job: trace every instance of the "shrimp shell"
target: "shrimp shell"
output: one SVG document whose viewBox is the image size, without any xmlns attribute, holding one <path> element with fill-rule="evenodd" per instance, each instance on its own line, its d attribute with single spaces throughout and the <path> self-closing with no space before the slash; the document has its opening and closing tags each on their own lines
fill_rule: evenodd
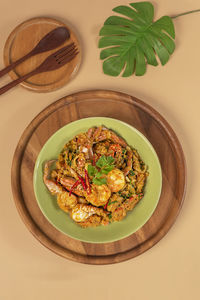
<svg viewBox="0 0 200 300">
<path fill-rule="evenodd" d="M 104 206 L 107 202 L 111 195 L 111 191 L 109 187 L 106 185 L 105 184 L 101 185 L 92 184 L 91 187 L 91 193 L 89 194 L 85 194 L 85 196 L 88 202 L 95 206 Z"/>
<path fill-rule="evenodd" d="M 56 182 L 50 179 L 48 179 L 50 168 L 51 164 L 55 162 L 55 160 L 50 160 L 45 163 L 44 170 L 43 180 L 45 184 L 49 191 L 53 194 L 58 194 L 62 192 L 63 190 L 61 186 Z"/>
<path fill-rule="evenodd" d="M 74 207 L 77 203 L 77 197 L 74 195 L 73 194 L 69 196 L 69 192 L 62 192 L 57 195 L 57 202 L 58 206 L 64 211 L 67 212 Z"/>
<path fill-rule="evenodd" d="M 125 177 L 122 171 L 116 168 L 115 168 L 108 173 L 107 178 L 107 183 L 112 192 L 117 192 L 122 189 L 125 185 Z"/>
<path fill-rule="evenodd" d="M 95 214 L 101 214 L 102 211 L 103 210 L 96 207 L 93 207 L 89 205 L 83 204 L 78 204 L 72 209 L 71 214 L 72 219 L 76 222 L 82 222 L 84 221 L 91 216 Z"/>
<path fill-rule="evenodd" d="M 77 180 L 71 177 L 66 177 L 64 178 L 60 178 L 60 183 L 68 190 L 70 190 L 75 183 L 76 181 Z M 79 196 L 84 196 L 84 194 L 81 186 L 80 185 L 78 186 L 74 189 L 73 188 L 73 193 Z"/>
</svg>

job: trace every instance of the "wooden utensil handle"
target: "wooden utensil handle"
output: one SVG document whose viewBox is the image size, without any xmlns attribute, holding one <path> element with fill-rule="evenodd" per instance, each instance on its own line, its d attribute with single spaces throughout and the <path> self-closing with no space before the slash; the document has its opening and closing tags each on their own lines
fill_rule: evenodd
<svg viewBox="0 0 200 300">
<path fill-rule="evenodd" d="M 28 78 L 38 73 L 38 70 L 34 70 L 29 73 L 9 83 L 1 88 L 0 89 L 0 95 L 1 95 L 18 84 L 22 82 Z"/>
<path fill-rule="evenodd" d="M 0 77 L 4 76 L 7 73 L 11 70 L 15 68 L 18 65 L 23 62 L 31 56 L 35 54 L 32 51 L 30 52 L 21 58 L 9 65 L 0 71 Z"/>
</svg>

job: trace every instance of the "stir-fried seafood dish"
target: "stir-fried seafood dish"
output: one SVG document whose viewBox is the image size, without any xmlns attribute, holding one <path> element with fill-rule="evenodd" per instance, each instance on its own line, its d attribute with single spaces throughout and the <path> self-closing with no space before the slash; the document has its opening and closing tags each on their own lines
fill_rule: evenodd
<svg viewBox="0 0 200 300">
<path fill-rule="evenodd" d="M 145 182 L 148 175 L 147 168 L 136 150 L 130 147 L 123 139 L 107 128 L 101 126 L 90 128 L 87 132 L 76 135 L 73 139 L 66 143 L 57 160 L 52 160 L 45 163 L 43 179 L 46 186 L 51 193 L 57 196 L 57 204 L 63 211 L 68 212 L 73 220 L 82 227 L 94 227 L 100 225 L 106 225 L 112 222 L 121 220 L 126 216 L 127 212 L 133 209 L 138 202 L 142 199 L 144 190 Z M 56 167 L 50 172 L 50 166 L 55 162 Z"/>
</svg>

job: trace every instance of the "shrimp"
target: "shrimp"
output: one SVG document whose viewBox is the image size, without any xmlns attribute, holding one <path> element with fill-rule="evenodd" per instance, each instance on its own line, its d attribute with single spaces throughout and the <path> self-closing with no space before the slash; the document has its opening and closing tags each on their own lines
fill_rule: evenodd
<svg viewBox="0 0 200 300">
<path fill-rule="evenodd" d="M 92 136 L 93 141 L 100 141 L 100 139 L 99 138 L 102 131 L 102 126 L 100 126 L 96 128 Z"/>
<path fill-rule="evenodd" d="M 78 203 L 81 204 L 88 204 L 87 200 L 83 197 L 78 197 Z"/>
<path fill-rule="evenodd" d="M 86 159 L 92 159 L 93 154 L 92 145 L 92 139 L 93 131 L 96 129 L 92 127 L 93 128 L 88 129 L 88 132 L 85 134 L 80 134 L 76 136 L 77 140 L 78 147 L 79 151 L 79 153 L 83 153 Z"/>
<path fill-rule="evenodd" d="M 54 162 L 56 161 L 54 160 L 52 160 L 45 163 L 43 179 L 45 184 L 49 190 L 52 194 L 59 194 L 59 193 L 64 191 L 63 187 L 68 190 L 70 190 L 77 180 L 72 177 L 68 177 L 60 178 L 59 181 L 61 185 L 60 186 L 57 182 L 50 179 L 48 179 L 50 165 Z M 79 184 L 72 192 L 79 196 L 83 196 L 83 193 L 82 188 Z M 69 170 L 72 175 L 76 178 L 78 179 L 78 174 L 70 167 L 69 166 Z"/>
<path fill-rule="evenodd" d="M 95 129 L 96 128 L 92 127 L 88 129 L 87 134 L 88 138 L 90 139 L 92 136 L 95 130 Z"/>
<path fill-rule="evenodd" d="M 108 139 L 112 141 L 114 143 L 121 145 L 122 147 L 126 147 L 127 145 L 127 144 L 122 138 L 118 136 L 112 131 L 104 127 L 100 126 L 98 127 L 97 127 L 92 136 L 93 142 L 97 142 L 102 141 Z"/>
<path fill-rule="evenodd" d="M 85 197 L 87 201 L 91 203 L 92 205 L 97 206 L 104 206 L 107 202 L 111 195 L 111 191 L 109 187 L 106 185 L 105 184 L 101 185 L 92 184 L 91 187 L 91 193 L 89 194 L 85 193 Z"/>
<path fill-rule="evenodd" d="M 95 143 L 106 140 L 106 139 L 110 139 L 111 135 L 111 133 L 107 128 L 100 126 L 96 128 L 92 136 L 93 143 Z"/>
<path fill-rule="evenodd" d="M 63 190 L 63 188 L 56 182 L 50 179 L 48 179 L 49 173 L 49 169 L 51 164 L 55 162 L 55 160 L 50 160 L 45 163 L 44 170 L 43 180 L 46 186 L 50 192 L 54 195 L 54 194 L 58 194 L 62 192 Z"/>
<path fill-rule="evenodd" d="M 64 191 L 64 192 L 58 194 L 57 197 L 57 203 L 60 208 L 64 211 L 67 212 L 71 209 L 76 206 L 77 202 L 77 198 L 76 196 L 72 194 L 73 195 L 69 195 L 69 192 Z"/>
<path fill-rule="evenodd" d="M 74 178 L 78 180 L 78 174 L 77 173 L 72 167 L 68 166 L 68 170 L 70 175 L 74 177 Z"/>
<path fill-rule="evenodd" d="M 122 164 L 123 164 L 124 160 L 122 157 L 122 149 L 120 145 L 118 144 L 111 144 L 109 147 L 108 151 L 108 155 L 110 155 L 115 158 L 115 164 L 118 169 Z"/>
<path fill-rule="evenodd" d="M 103 209 L 97 208 L 98 207 L 93 207 L 89 205 L 83 204 L 78 204 L 72 209 L 71 214 L 72 219 L 76 222 L 82 222 L 89 218 L 91 216 L 95 214 L 100 215 L 103 213 Z"/>
<path fill-rule="evenodd" d="M 83 153 L 81 153 L 77 155 L 76 156 L 73 160 L 72 163 L 72 167 L 75 169 L 82 169 L 85 165 L 86 161 L 85 157 Z M 76 176 L 74 176 L 76 172 L 73 169 L 74 174 L 72 174 L 73 177 L 78 178 L 78 177 L 77 173 Z"/>
<path fill-rule="evenodd" d="M 71 189 L 76 182 L 77 180 L 71 177 L 66 177 L 64 178 L 60 178 L 60 182 L 64 187 L 65 188 L 68 190 L 72 190 Z M 84 195 L 83 190 L 81 185 L 78 185 L 77 187 L 73 189 L 73 193 L 79 196 L 83 196 Z"/>
<path fill-rule="evenodd" d="M 122 171 L 116 168 L 114 169 L 108 173 L 107 178 L 107 184 L 109 188 L 110 188 L 112 192 L 117 192 L 122 189 L 125 185 L 125 177 Z"/>
<path fill-rule="evenodd" d="M 84 154 L 84 155 L 86 159 L 90 159 L 91 160 L 93 156 L 93 151 L 91 142 L 90 144 L 88 143 L 87 145 L 83 145 L 79 146 L 79 150 L 80 154 Z"/>
<path fill-rule="evenodd" d="M 63 189 L 59 184 L 52 180 L 48 179 L 50 165 L 54 162 L 56 161 L 54 160 L 52 160 L 45 163 L 43 179 L 45 184 L 49 190 L 53 195 L 57 194 L 57 201 L 58 205 L 62 210 L 67 211 L 73 207 L 77 204 L 77 198 L 75 195 L 71 195 L 71 197 L 68 192 L 63 190 Z"/>
<path fill-rule="evenodd" d="M 121 155 L 122 153 L 122 149 L 120 145 L 118 144 L 111 144 L 109 148 L 108 152 L 111 152 L 111 154 L 114 158 L 115 154 L 117 155 Z"/>
<path fill-rule="evenodd" d="M 114 132 L 110 131 L 111 133 L 111 140 L 115 143 L 121 145 L 123 147 L 127 147 L 127 143 L 120 137 L 115 134 Z"/>
<path fill-rule="evenodd" d="M 88 131 L 88 133 L 86 134 L 83 133 L 76 136 L 77 140 L 77 144 L 78 146 L 79 152 L 84 154 L 86 158 L 87 159 L 91 159 L 93 154 L 92 147 L 92 139 L 90 138 L 90 134 L 91 136 L 93 131 L 91 127 Z M 91 128 L 91 132 L 90 130 Z"/>
<path fill-rule="evenodd" d="M 127 176 L 130 171 L 132 168 L 133 161 L 132 160 L 133 154 L 131 150 L 128 150 L 127 153 L 127 159 L 128 157 L 127 161 L 127 165 L 123 170 L 124 175 Z"/>
</svg>

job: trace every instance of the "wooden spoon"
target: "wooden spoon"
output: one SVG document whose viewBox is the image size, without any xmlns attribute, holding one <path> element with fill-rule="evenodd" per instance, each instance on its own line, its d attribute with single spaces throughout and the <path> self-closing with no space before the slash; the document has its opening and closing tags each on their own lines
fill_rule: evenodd
<svg viewBox="0 0 200 300">
<path fill-rule="evenodd" d="M 75 57 L 79 52 L 74 43 L 71 43 L 71 44 L 65 47 L 60 49 L 46 58 L 37 68 L 21 77 L 9 83 L 0 89 L 0 95 L 1 95 L 21 82 L 34 75 L 41 73 L 50 71 L 55 70 L 63 66 L 70 61 L 75 58 Z"/>
<path fill-rule="evenodd" d="M 65 27 L 57 27 L 44 36 L 34 48 L 27 54 L 0 71 L 0 77 L 1 77 L 7 73 L 21 63 L 32 56 L 47 51 L 52 50 L 56 48 L 62 44 L 68 39 L 70 38 L 70 34 L 68 29 Z"/>
</svg>

